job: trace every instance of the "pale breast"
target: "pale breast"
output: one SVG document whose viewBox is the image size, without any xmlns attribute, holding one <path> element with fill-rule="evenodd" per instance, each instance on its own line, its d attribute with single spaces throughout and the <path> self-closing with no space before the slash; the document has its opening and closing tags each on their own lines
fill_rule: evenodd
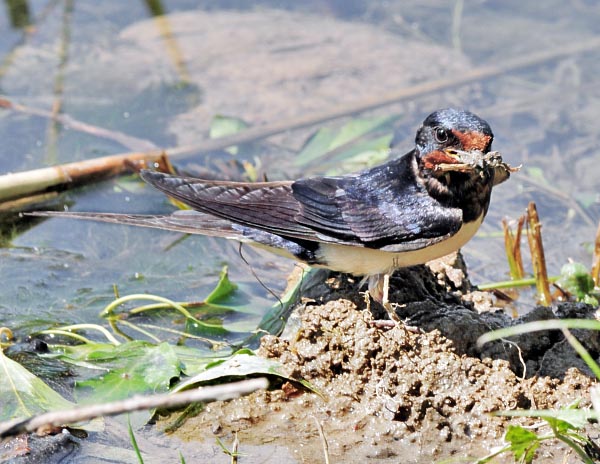
<svg viewBox="0 0 600 464">
<path fill-rule="evenodd" d="M 328 264 L 318 267 L 325 267 L 336 271 L 358 275 L 372 275 L 392 272 L 394 269 L 421 264 L 447 255 L 459 249 L 471 239 L 481 225 L 483 218 L 483 214 L 479 219 L 463 225 L 456 234 L 446 240 L 418 250 L 396 253 L 383 251 L 360 247 L 322 243 L 318 252 L 319 260 Z"/>
</svg>

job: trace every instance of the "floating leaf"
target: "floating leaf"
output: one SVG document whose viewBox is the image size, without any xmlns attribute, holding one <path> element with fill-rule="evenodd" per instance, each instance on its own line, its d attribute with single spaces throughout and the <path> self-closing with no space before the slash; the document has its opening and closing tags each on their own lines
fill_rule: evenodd
<svg viewBox="0 0 600 464">
<path fill-rule="evenodd" d="M 390 154 L 389 145 L 393 137 L 391 133 L 378 138 L 359 142 L 334 156 L 330 164 L 334 165 L 333 169 L 325 168 L 328 174 L 346 173 L 349 171 L 359 170 L 375 166 L 384 162 L 388 159 Z"/>
<path fill-rule="evenodd" d="M 332 143 L 332 148 L 335 148 L 351 141 L 359 137 L 383 126 L 396 119 L 396 116 L 382 116 L 384 117 L 364 118 L 351 120 L 340 129 Z"/>
<path fill-rule="evenodd" d="M 332 129 L 328 128 L 321 128 L 309 139 L 295 159 L 295 165 L 302 166 L 308 164 L 328 152 L 336 135 Z"/>
<path fill-rule="evenodd" d="M 218 138 L 235 134 L 247 128 L 248 124 L 244 121 L 238 118 L 224 116 L 222 115 L 217 115 L 212 119 L 209 134 L 210 138 Z M 238 153 L 238 146 L 231 146 L 225 150 L 234 156 Z"/>
<path fill-rule="evenodd" d="M 350 121 L 336 131 L 329 128 L 323 128 L 318 131 L 310 138 L 296 158 L 294 163 L 298 166 L 306 165 L 330 152 L 330 151 L 349 143 L 363 136 L 368 133 L 381 128 L 388 124 L 397 118 L 396 116 L 388 116 L 384 117 L 380 117 L 357 119 Z M 340 158 L 345 158 L 351 155 L 347 155 Z M 366 151 L 362 149 L 359 151 Z"/>
<path fill-rule="evenodd" d="M 183 373 L 188 376 L 193 375 L 205 369 L 208 364 L 224 360 L 231 356 L 233 351 L 231 348 L 227 347 L 217 351 L 205 349 L 201 349 L 194 347 L 181 345 L 172 347 L 173 348 L 182 364 L 181 368 Z"/>
<path fill-rule="evenodd" d="M 204 302 L 210 304 L 215 303 L 227 297 L 233 293 L 237 289 L 237 285 L 233 283 L 229 280 L 228 275 L 227 267 L 225 265 L 220 273 L 219 280 L 215 288 L 211 292 L 205 299 Z"/>
<path fill-rule="evenodd" d="M 0 396 L 2 404 L 0 411 L 0 420 L 4 421 L 19 418 L 24 418 L 52 410 L 73 408 L 74 404 L 64 398 L 52 389 L 44 382 L 21 365 L 8 357 L 0 349 Z"/>
<path fill-rule="evenodd" d="M 110 369 L 108 373 L 77 383 L 76 388 L 77 396 L 91 402 L 113 401 L 130 397 L 134 394 L 166 392 L 174 378 L 180 377 L 181 369 L 181 363 L 172 346 L 167 343 L 155 345 L 139 341 L 134 341 L 100 351 L 89 353 L 87 359 L 94 362 L 97 366 Z"/>
<path fill-rule="evenodd" d="M 257 356 L 248 350 L 237 353 L 227 360 L 220 360 L 207 365 L 205 370 L 182 382 L 173 389 L 174 392 L 183 390 L 194 385 L 214 381 L 221 378 L 236 377 L 242 377 L 259 374 L 266 375 L 275 375 L 291 381 L 295 381 L 282 373 L 282 368 L 281 364 L 275 361 Z"/>
<path fill-rule="evenodd" d="M 94 358 L 99 355 L 100 359 L 111 356 L 116 357 L 115 350 L 116 345 L 107 343 L 85 343 L 76 345 L 48 345 L 51 352 L 43 355 L 44 357 L 55 358 L 59 359 L 64 362 L 80 367 L 91 369 L 109 370 L 109 366 L 100 367 L 99 365 L 94 363 Z"/>
</svg>

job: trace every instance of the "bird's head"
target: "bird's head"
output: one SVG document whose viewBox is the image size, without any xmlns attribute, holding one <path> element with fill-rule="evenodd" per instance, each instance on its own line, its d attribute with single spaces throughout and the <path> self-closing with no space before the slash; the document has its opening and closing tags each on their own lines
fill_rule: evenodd
<svg viewBox="0 0 600 464">
<path fill-rule="evenodd" d="M 493 139 L 493 134 L 488 123 L 473 113 L 463 110 L 449 108 L 436 111 L 427 117 L 418 131 L 415 141 L 421 166 L 434 171 L 438 165 L 445 165 L 458 164 L 463 162 L 460 156 L 460 152 L 478 152 L 484 155 L 490 151 Z"/>
<path fill-rule="evenodd" d="M 417 132 L 415 153 L 419 171 L 422 176 L 440 190 L 451 189 L 458 187 L 468 187 L 473 184 L 489 184 L 496 185 L 506 180 L 517 168 L 512 168 L 502 161 L 501 156 L 496 152 L 491 151 L 493 139 L 493 134 L 488 123 L 469 111 L 448 108 L 436 111 L 427 117 Z"/>
</svg>

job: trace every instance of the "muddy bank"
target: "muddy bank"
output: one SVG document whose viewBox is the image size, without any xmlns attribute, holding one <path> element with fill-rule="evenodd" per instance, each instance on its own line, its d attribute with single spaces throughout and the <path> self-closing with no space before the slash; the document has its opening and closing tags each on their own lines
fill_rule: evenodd
<svg viewBox="0 0 600 464">
<path fill-rule="evenodd" d="M 500 443 L 508 420 L 488 415 L 492 411 L 521 408 L 539 409 L 564 406 L 579 398 L 587 399 L 592 380 L 573 351 L 558 332 L 530 334 L 507 343 L 498 342 L 478 349 L 475 343 L 478 336 L 492 329 L 518 322 L 497 311 L 478 312 L 474 304 L 461 297 L 470 290 L 462 267 L 449 268 L 447 263 L 437 263 L 434 271 L 424 266 L 400 271 L 393 279 L 393 300 L 401 304 L 399 311 L 413 330 L 401 325 L 387 330 L 374 327 L 372 322 L 383 315 L 375 306 L 368 309 L 355 281 L 345 276 L 333 276 L 310 290 L 294 315 L 298 328 L 281 337 L 268 336 L 263 338 L 259 354 L 280 361 L 292 377 L 309 381 L 321 394 L 307 393 L 289 384 L 227 403 L 212 403 L 197 417 L 190 420 L 177 434 L 193 440 L 218 436 L 230 440 L 237 431 L 243 453 L 244 446 L 265 445 L 269 451 L 245 458 L 244 462 L 275 462 L 283 458 L 282 448 L 299 462 L 323 462 L 323 446 L 317 426 L 318 421 L 326 438 L 332 462 L 364 462 L 376 458 L 378 462 L 430 462 L 434 459 L 483 456 Z M 563 305 L 554 311 L 561 316 L 591 316 L 592 308 L 580 305 Z M 541 462 L 552 462 L 566 452 L 559 444 L 540 452 Z M 579 333 L 580 339 L 593 354 L 598 354 L 599 339 L 596 334 Z M 529 320 L 556 317 L 550 309 L 538 308 L 522 319 Z M 520 420 L 529 425 L 535 421 Z M 328 296 L 315 298 L 315 294 Z"/>
</svg>

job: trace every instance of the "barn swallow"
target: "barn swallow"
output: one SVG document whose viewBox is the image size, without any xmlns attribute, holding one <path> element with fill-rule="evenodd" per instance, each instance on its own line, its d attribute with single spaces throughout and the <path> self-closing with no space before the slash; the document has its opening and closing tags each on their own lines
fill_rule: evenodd
<svg viewBox="0 0 600 464">
<path fill-rule="evenodd" d="M 193 210 L 158 216 L 116 214 L 47 212 L 34 214 L 89 219 L 222 237 L 252 244 L 307 264 L 369 278 L 369 295 L 384 305 L 393 320 L 398 319 L 388 299 L 389 276 L 395 269 L 424 263 L 458 250 L 473 236 L 481 224 L 488 209 L 492 187 L 507 179 L 514 169 L 503 162 L 499 154 L 491 151 L 493 134 L 488 123 L 471 112 L 454 109 L 442 109 L 429 115 L 418 130 L 414 148 L 406 154 L 373 168 L 349 175 L 309 177 L 293 181 L 258 182 L 254 183 L 205 180 L 142 170 L 140 174 L 145 181 L 172 197 L 190 206 Z"/>
</svg>

